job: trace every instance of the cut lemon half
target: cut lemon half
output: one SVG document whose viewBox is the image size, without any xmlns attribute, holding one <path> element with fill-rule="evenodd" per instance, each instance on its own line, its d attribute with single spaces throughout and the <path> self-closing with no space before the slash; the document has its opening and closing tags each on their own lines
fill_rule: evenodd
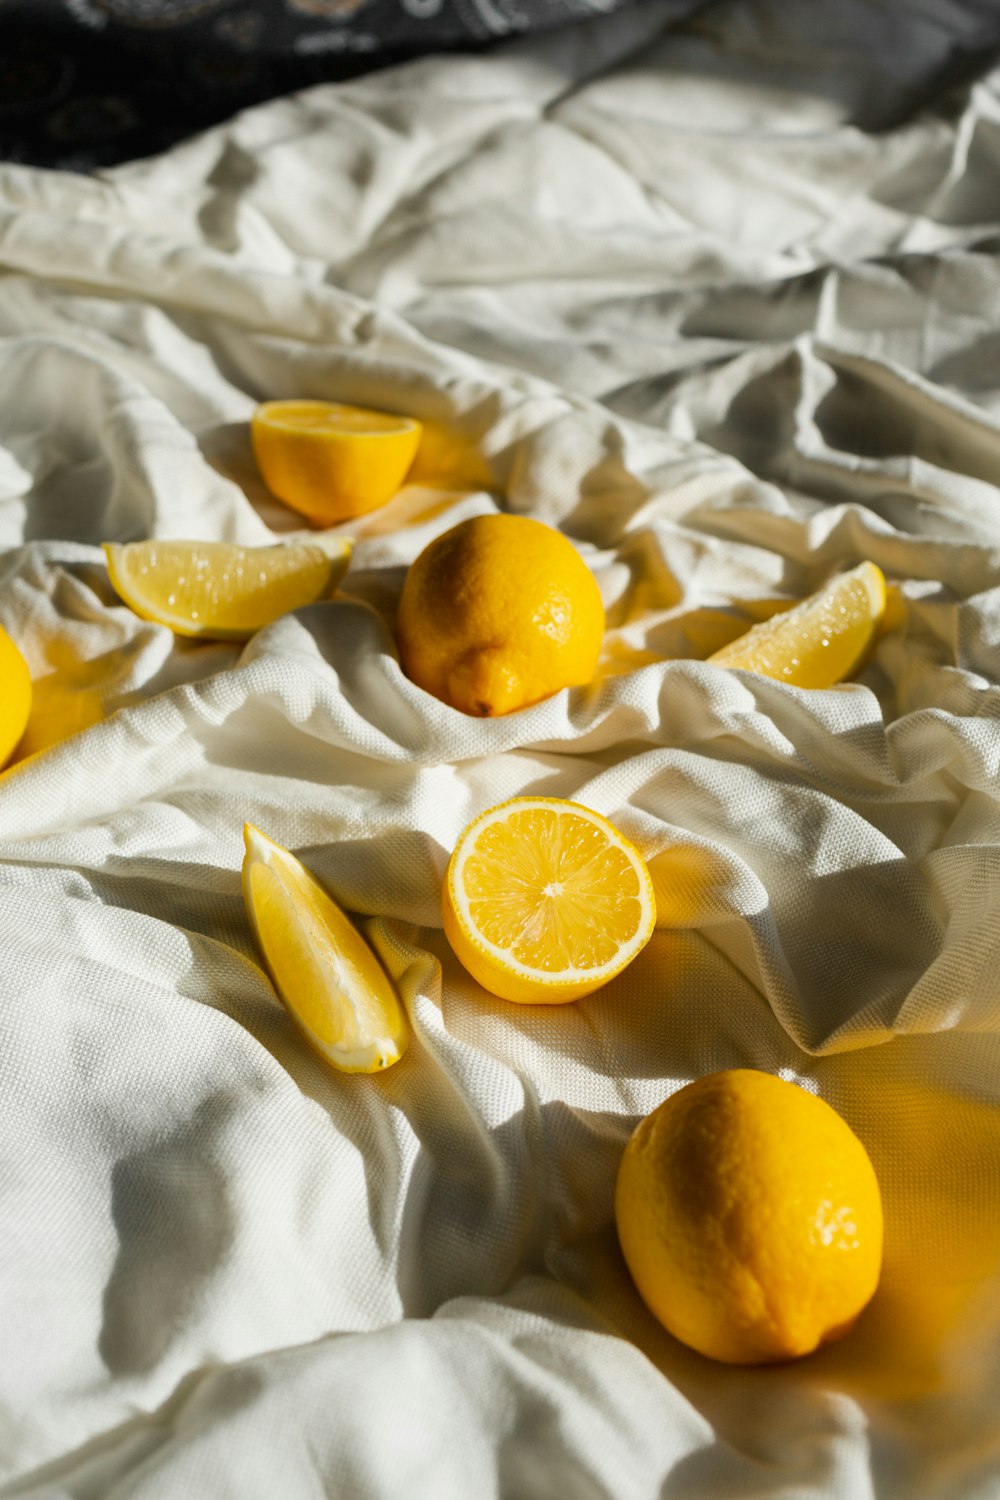
<svg viewBox="0 0 1000 1500">
<path fill-rule="evenodd" d="M 465 829 L 451 857 L 441 893 L 444 930 L 458 958 L 477 981 L 499 997 L 522 1003 L 560 1003 L 580 998 L 608 982 L 633 960 L 652 935 L 657 915 L 650 874 L 639 852 L 605 818 L 582 805 L 560 798 L 514 798 L 483 813 Z"/>
<path fill-rule="evenodd" d="M 148 541 L 104 544 L 111 583 L 124 602 L 141 618 L 170 627 L 175 633 L 191 637 L 243 640 L 284 614 L 329 595 L 347 570 L 353 545 L 350 541 L 342 538 L 332 545 L 290 544 L 256 547 L 197 541 Z"/>
<path fill-rule="evenodd" d="M 6 763 L 20 742 L 27 724 L 32 704 L 32 682 L 28 666 L 18 647 L 4 629 L 0 626 L 0 768 Z"/>
<path fill-rule="evenodd" d="M 833 578 L 819 591 L 797 605 L 751 627 L 749 631 L 708 658 L 715 665 L 755 672 L 803 688 L 827 688 L 846 679 L 863 664 L 878 631 L 886 606 L 886 586 L 882 571 L 868 560 L 852 570 Z"/>
<path fill-rule="evenodd" d="M 274 495 L 317 525 L 329 526 L 368 512 L 386 503 L 400 489 L 420 444 L 422 426 L 416 419 L 345 405 L 315 400 L 287 400 L 262 403 L 250 419 L 253 450 L 263 479 Z"/>
<path fill-rule="evenodd" d="M 241 874 L 244 902 L 259 947 L 279 995 L 306 1040 L 327 1061 L 340 1071 L 372 1073 L 386 1068 L 401 1058 L 408 1041 L 407 1022 L 395 991 L 378 958 L 346 914 L 295 857 L 249 823 L 243 828 L 246 851 Z"/>
</svg>

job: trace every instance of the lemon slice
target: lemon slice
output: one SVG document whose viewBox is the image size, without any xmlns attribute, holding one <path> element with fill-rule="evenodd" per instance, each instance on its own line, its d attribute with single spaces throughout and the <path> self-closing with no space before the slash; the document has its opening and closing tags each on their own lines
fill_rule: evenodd
<svg viewBox="0 0 1000 1500">
<path fill-rule="evenodd" d="M 558 1003 L 578 999 L 609 981 L 632 961 L 652 935 L 657 914 L 650 876 L 641 855 L 604 817 L 579 804 L 558 798 L 515 798 L 486 811 L 466 828 L 453 852 L 442 889 L 444 931 L 461 962 L 485 988 L 503 998 L 523 1003 Z"/>
<path fill-rule="evenodd" d="M 707 659 L 714 664 L 754 672 L 800 687 L 827 688 L 847 678 L 862 664 L 876 636 L 886 607 L 886 586 L 882 571 L 869 560 L 832 579 L 818 592 L 792 608 L 759 623 Z"/>
<path fill-rule="evenodd" d="M 18 647 L 7 633 L 0 626 L 0 768 L 6 763 L 21 740 L 28 721 L 32 700 L 32 684 L 29 669 Z"/>
<path fill-rule="evenodd" d="M 406 1019 L 394 989 L 375 954 L 348 917 L 296 858 L 249 823 L 243 828 L 246 851 L 242 869 L 243 898 L 257 942 L 279 995 L 307 1041 L 327 1061 L 341 1071 L 369 1073 L 385 1069 L 400 1058 L 409 1040 Z"/>
<path fill-rule="evenodd" d="M 416 454 L 423 426 L 413 418 L 323 401 L 286 400 L 266 402 L 257 408 L 251 420 L 252 445 L 261 474 L 271 493 L 316 524 L 328 526 L 368 512 L 386 503 L 400 488 Z"/>
<path fill-rule="evenodd" d="M 347 570 L 353 543 L 342 538 L 332 545 L 299 544 L 247 547 L 233 544 L 191 541 L 144 541 L 126 544 L 104 543 L 110 579 L 117 593 L 141 618 L 168 626 L 178 634 L 192 637 L 244 640 L 283 614 L 329 595 Z"/>
</svg>

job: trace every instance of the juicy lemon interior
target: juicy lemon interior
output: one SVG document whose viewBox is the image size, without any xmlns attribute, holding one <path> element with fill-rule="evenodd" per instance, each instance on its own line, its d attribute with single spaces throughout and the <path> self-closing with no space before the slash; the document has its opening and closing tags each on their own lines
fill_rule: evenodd
<svg viewBox="0 0 1000 1500">
<path fill-rule="evenodd" d="M 598 968 L 610 963 L 639 928 L 643 915 L 639 876 L 625 852 L 610 842 L 600 828 L 579 816 L 542 807 L 510 813 L 505 819 L 485 825 L 464 863 L 461 876 L 471 919 L 481 937 L 529 968 L 550 973 Z"/>
</svg>

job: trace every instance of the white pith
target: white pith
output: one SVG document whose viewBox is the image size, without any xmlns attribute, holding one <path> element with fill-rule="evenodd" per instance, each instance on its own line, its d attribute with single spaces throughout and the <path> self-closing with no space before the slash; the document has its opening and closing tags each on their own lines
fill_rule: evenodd
<svg viewBox="0 0 1000 1500">
<path fill-rule="evenodd" d="M 454 854 L 449 877 L 449 889 L 452 903 L 466 934 L 484 954 L 493 958 L 508 971 L 530 980 L 558 986 L 592 980 L 621 970 L 645 945 L 655 913 L 654 896 L 648 874 L 633 846 L 599 815 L 580 804 L 569 802 L 562 808 L 553 806 L 553 800 L 520 798 L 499 806 L 482 815 L 466 831 Z M 586 968 L 574 966 L 555 971 L 532 968 L 514 957 L 510 951 L 493 943 L 482 935 L 472 916 L 462 877 L 465 865 L 483 831 L 494 824 L 506 822 L 514 812 L 529 812 L 536 809 L 580 818 L 599 830 L 611 845 L 621 850 L 637 873 L 640 917 L 635 934 L 607 963 Z"/>
</svg>

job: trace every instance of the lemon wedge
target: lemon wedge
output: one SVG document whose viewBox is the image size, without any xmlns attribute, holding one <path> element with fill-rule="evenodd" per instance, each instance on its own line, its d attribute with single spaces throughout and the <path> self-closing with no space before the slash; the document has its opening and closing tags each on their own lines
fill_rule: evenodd
<svg viewBox="0 0 1000 1500">
<path fill-rule="evenodd" d="M 241 872 L 244 903 L 259 947 L 277 991 L 307 1042 L 339 1071 L 371 1073 L 385 1069 L 400 1059 L 408 1042 L 407 1023 L 397 995 L 378 958 L 346 914 L 293 855 L 249 823 L 244 826 L 245 856 Z"/>
<path fill-rule="evenodd" d="M 260 404 L 251 418 L 251 439 L 258 467 L 265 482 L 274 495 L 317 525 L 328 526 L 368 512 L 386 503 L 400 489 L 420 444 L 422 425 L 413 418 L 318 400 L 282 400 Z"/>
<path fill-rule="evenodd" d="M 559 798 L 515 798 L 483 813 L 462 834 L 451 857 L 442 890 L 443 926 L 455 953 L 474 978 L 495 995 L 521 1003 L 561 1003 L 582 997 L 608 982 L 631 962 L 651 937 L 657 916 L 651 879 L 642 856 L 605 818 L 584 806 Z"/>
<path fill-rule="evenodd" d="M 32 702 L 32 683 L 28 667 L 18 647 L 4 629 L 0 626 L 0 768 L 6 763 L 21 740 L 28 721 Z"/>
<path fill-rule="evenodd" d="M 867 561 L 827 582 L 818 592 L 793 607 L 759 623 L 707 659 L 717 665 L 754 672 L 803 688 L 827 688 L 846 679 L 863 664 L 875 638 L 886 607 L 886 587 L 883 573 L 874 563 Z"/>
<path fill-rule="evenodd" d="M 191 637 L 243 640 L 284 614 L 329 595 L 347 570 L 353 545 L 348 539 L 341 539 L 329 544 L 290 544 L 255 547 L 199 541 L 147 541 L 104 544 L 111 583 L 124 602 L 141 618 L 170 627 L 175 633 Z"/>
</svg>

